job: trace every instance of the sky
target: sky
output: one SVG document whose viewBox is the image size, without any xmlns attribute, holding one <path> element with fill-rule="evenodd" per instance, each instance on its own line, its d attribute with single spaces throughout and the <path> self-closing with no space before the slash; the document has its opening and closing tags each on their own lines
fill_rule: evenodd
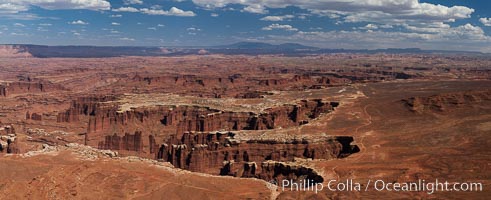
<svg viewBox="0 0 491 200">
<path fill-rule="evenodd" d="M 324 48 L 367 49 L 392 48 L 411 48 L 491 52 L 491 1 L 485 0 L 0 0 L 0 44 L 79 45 L 122 46 L 207 46 L 228 44 L 245 41 L 277 44 L 284 43 L 297 43 Z"/>
</svg>

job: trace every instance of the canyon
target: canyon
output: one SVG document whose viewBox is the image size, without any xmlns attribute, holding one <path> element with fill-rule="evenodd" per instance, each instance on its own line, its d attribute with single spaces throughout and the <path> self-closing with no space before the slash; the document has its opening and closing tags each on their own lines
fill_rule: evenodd
<svg viewBox="0 0 491 200">
<path fill-rule="evenodd" d="M 85 135 L 84 144 L 102 149 L 115 150 L 123 154 L 134 155 L 170 162 L 176 167 L 192 171 L 218 175 L 229 175 L 239 177 L 248 177 L 261 178 L 268 181 L 274 179 L 279 181 L 285 178 L 294 180 L 304 175 L 315 176 L 317 180 L 322 179 L 319 175 L 315 174 L 312 169 L 305 168 L 289 170 L 283 162 L 293 162 L 295 158 L 314 159 L 332 159 L 345 157 L 360 150 L 356 145 L 351 145 L 353 138 L 342 137 L 315 142 L 304 140 L 296 140 L 284 142 L 238 139 L 233 138 L 234 133 L 225 131 L 258 130 L 263 130 L 301 126 L 322 115 L 333 111 L 340 104 L 336 102 L 323 102 L 322 99 L 302 100 L 295 104 L 262 109 L 260 113 L 224 111 L 214 108 L 185 105 L 133 107 L 129 110 L 122 111 L 116 97 L 112 96 L 102 96 L 75 99 L 68 110 L 58 114 L 57 121 L 67 123 L 78 122 L 83 118 L 88 118 L 87 131 Z"/>
<path fill-rule="evenodd" d="M 491 61 L 481 57 L 417 54 L 327 54 L 298 56 L 262 55 L 257 56 L 209 54 L 157 57 L 63 58 L 8 57 L 0 59 L 0 99 L 0 165 L 4 166 L 0 183 L 0 194 L 20 198 L 45 199 L 54 197 L 63 199 L 112 198 L 143 199 L 188 197 L 194 200 L 203 196 L 212 199 L 234 198 L 247 199 L 302 199 L 405 198 L 409 199 L 483 197 L 487 192 L 449 193 L 397 193 L 370 191 L 355 193 L 338 191 L 332 192 L 290 191 L 281 189 L 282 180 L 311 180 L 311 184 L 321 183 L 325 185 L 330 180 L 355 179 L 362 182 L 371 179 L 382 179 L 392 182 L 413 181 L 422 178 L 429 180 L 434 177 L 455 181 L 462 179 L 489 184 L 489 165 L 491 152 L 484 147 L 489 144 L 491 87 Z M 9 47 L 8 54 L 18 54 Z"/>
</svg>

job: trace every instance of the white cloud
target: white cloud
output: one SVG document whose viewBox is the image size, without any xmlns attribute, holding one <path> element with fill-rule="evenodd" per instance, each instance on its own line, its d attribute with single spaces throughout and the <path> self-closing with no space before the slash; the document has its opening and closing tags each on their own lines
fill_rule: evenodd
<svg viewBox="0 0 491 200">
<path fill-rule="evenodd" d="M 25 27 L 25 25 L 21 23 L 14 23 L 14 26 L 19 27 Z"/>
<path fill-rule="evenodd" d="M 261 14 L 265 14 L 269 12 L 265 9 L 265 7 L 259 4 L 252 4 L 248 6 L 243 9 L 243 11 L 247 12 Z"/>
<path fill-rule="evenodd" d="M 186 30 L 190 32 L 194 32 L 203 31 L 201 29 L 193 27 L 188 28 Z"/>
<path fill-rule="evenodd" d="M 124 38 L 119 38 L 119 40 L 128 41 L 135 41 L 135 39 L 134 38 L 122 37 Z"/>
<path fill-rule="evenodd" d="M 49 30 L 45 29 L 45 27 L 37 27 L 37 30 L 40 31 L 45 32 Z"/>
<path fill-rule="evenodd" d="M 120 18 L 123 16 L 119 14 L 115 14 L 117 15 L 111 15 L 108 17 L 115 18 Z"/>
<path fill-rule="evenodd" d="M 485 26 L 491 26 L 491 18 L 480 18 L 479 21 Z"/>
<path fill-rule="evenodd" d="M 213 17 L 218 17 L 220 15 L 216 13 L 211 13 L 210 16 Z"/>
<path fill-rule="evenodd" d="M 282 21 L 286 19 L 291 19 L 295 17 L 296 16 L 290 15 L 284 15 L 282 16 L 267 16 L 260 19 L 260 20 L 265 21 Z"/>
<path fill-rule="evenodd" d="M 29 5 L 25 4 L 18 4 L 11 2 L 1 2 L 0 5 L 0 14 L 12 14 L 17 13 L 22 11 L 26 11 L 29 9 Z"/>
<path fill-rule="evenodd" d="M 0 14 L 13 14 L 29 10 L 31 6 L 35 6 L 50 10 L 65 9 L 76 9 L 99 10 L 109 10 L 111 6 L 110 2 L 105 0 L 0 0 Z"/>
<path fill-rule="evenodd" d="M 425 26 L 415 26 L 407 24 L 402 24 L 401 26 L 408 30 L 413 32 L 424 33 L 439 33 L 445 31 L 449 31 L 447 30 L 451 28 L 451 26 L 442 22 L 435 22 L 431 23 L 427 23 L 423 25 Z"/>
<path fill-rule="evenodd" d="M 298 29 L 293 27 L 290 25 L 270 24 L 272 25 L 266 26 L 268 27 L 263 27 L 262 30 L 269 31 L 276 29 L 280 29 L 288 31 L 298 31 Z"/>
<path fill-rule="evenodd" d="M 27 36 L 27 34 L 25 33 L 20 33 L 12 32 L 11 35 L 14 36 Z"/>
<path fill-rule="evenodd" d="M 280 0 L 193 0 L 194 3 L 206 9 L 228 9 L 232 5 L 238 4 L 245 7 L 243 11 L 265 14 L 270 9 L 278 9 L 285 8 L 290 6 L 295 7 L 308 11 L 308 15 L 315 15 L 324 16 L 335 20 L 336 25 L 344 23 L 364 23 L 369 24 L 364 27 L 356 28 L 356 30 L 367 30 L 365 31 L 347 32 L 339 31 L 334 33 L 339 34 L 346 34 L 350 36 L 363 36 L 370 35 L 368 38 L 381 44 L 389 42 L 384 38 L 390 36 L 394 43 L 398 43 L 396 35 L 402 39 L 411 37 L 423 40 L 437 40 L 458 43 L 465 43 L 458 40 L 468 40 L 473 41 L 477 40 L 490 39 L 485 34 L 480 27 L 469 24 L 461 25 L 463 26 L 452 27 L 450 23 L 462 19 L 470 18 L 475 9 L 463 6 L 446 6 L 438 4 L 420 2 L 419 0 L 314 0 L 310 1 L 300 0 L 290 0 L 286 1 Z M 297 29 L 288 25 L 273 24 L 262 29 L 267 30 L 280 29 L 293 31 Z M 267 16 L 260 19 L 264 21 L 285 21 L 285 18 L 278 16 Z M 491 25 L 491 19 L 485 18 L 479 21 L 485 25 Z M 339 44 L 346 41 L 349 41 L 349 37 L 338 40 L 329 40 Z M 333 38 L 341 38 L 331 32 L 330 34 L 321 34 L 320 36 L 328 35 Z M 304 37 L 312 37 L 312 42 L 316 38 L 311 35 L 303 34 Z M 298 15 L 298 19 L 305 19 L 306 17 L 299 18 L 306 15 Z M 415 45 L 408 41 L 407 46 Z M 380 38 L 370 37 L 372 36 L 377 36 Z M 454 40 L 445 41 L 450 38 Z M 440 46 L 451 46 L 447 44 Z M 430 49 L 434 46 L 428 46 Z M 372 45 L 368 42 L 364 43 Z"/>
<path fill-rule="evenodd" d="M 148 8 L 150 9 L 156 10 L 160 10 L 164 7 L 161 5 L 153 5 Z"/>
<path fill-rule="evenodd" d="M 392 26 L 394 25 L 387 24 L 382 24 L 384 25 L 380 25 L 379 28 L 389 29 L 394 27 Z"/>
<path fill-rule="evenodd" d="M 69 24 L 76 25 L 87 25 L 90 23 L 86 22 L 85 22 L 81 20 L 77 20 L 75 21 L 69 22 Z"/>
<path fill-rule="evenodd" d="M 193 17 L 197 15 L 192 11 L 185 11 L 175 7 L 172 7 L 170 10 L 166 11 L 165 10 L 151 9 L 146 8 L 140 9 L 140 12 L 150 15 L 161 15 L 172 16 L 189 17 Z"/>
<path fill-rule="evenodd" d="M 153 15 L 158 15 L 173 16 L 188 17 L 192 17 L 197 15 L 192 11 L 185 11 L 175 7 L 170 8 L 170 10 L 166 11 L 167 10 L 158 9 L 157 7 L 147 8 L 138 9 L 133 7 L 122 7 L 120 8 L 114 9 L 111 11 L 120 12 L 139 12 L 144 14 Z"/>
<path fill-rule="evenodd" d="M 123 1 L 125 5 L 136 4 L 143 4 L 143 1 L 141 0 L 123 0 Z"/>
<path fill-rule="evenodd" d="M 155 27 L 150 27 L 146 29 L 150 30 L 154 30 L 154 31 L 158 29 Z"/>
<path fill-rule="evenodd" d="M 159 27 L 165 27 L 165 25 L 161 24 L 156 25 Z"/>
<path fill-rule="evenodd" d="M 111 25 L 116 26 L 122 25 L 121 24 L 116 22 L 112 22 Z"/>
<path fill-rule="evenodd" d="M 117 12 L 138 12 L 140 11 L 136 8 L 132 7 L 119 7 L 121 8 L 113 9 L 112 10 L 112 11 Z"/>
<path fill-rule="evenodd" d="M 377 25 L 373 24 L 367 24 L 366 26 L 358 28 L 361 29 L 370 30 L 374 30 L 379 28 Z"/>
<path fill-rule="evenodd" d="M 411 21 L 414 23 L 432 21 L 443 21 L 450 22 L 459 19 L 469 18 L 474 11 L 474 9 L 463 6 L 454 6 L 450 7 L 428 3 L 422 3 L 417 0 L 325 0 L 310 1 L 300 0 L 291 0 L 287 1 L 273 0 L 205 0 L 193 0 L 194 3 L 205 8 L 222 8 L 232 4 L 240 4 L 246 6 L 245 11 L 263 14 L 267 12 L 266 8 L 285 8 L 289 6 L 293 6 L 308 10 L 313 14 L 324 15 L 333 18 L 343 18 L 348 22 L 374 22 L 382 24 L 393 23 L 399 23 L 407 21 Z"/>
<path fill-rule="evenodd" d="M 38 20 L 47 18 L 49 17 L 41 17 L 36 14 L 28 13 L 27 12 L 13 13 L 3 12 L 1 9 L 0 12 L 0 17 L 2 18 L 6 18 L 18 20 Z"/>
<path fill-rule="evenodd" d="M 111 6 L 110 2 L 105 0 L 32 0 L 26 2 L 33 2 L 30 4 L 37 6 L 39 6 L 46 9 L 78 9 L 99 10 L 109 10 Z"/>
<path fill-rule="evenodd" d="M 435 49 L 457 50 L 476 51 L 491 51 L 491 37 L 485 35 L 484 31 L 480 27 L 469 24 L 465 24 L 457 27 L 441 27 L 438 31 L 426 32 L 380 31 L 382 30 L 360 31 L 314 31 L 306 32 L 300 31 L 296 32 L 292 35 L 269 35 L 265 42 L 279 43 L 290 42 L 296 42 L 308 45 L 318 46 L 326 48 L 364 49 L 391 48 L 412 48 Z"/>
<path fill-rule="evenodd" d="M 48 23 L 40 23 L 39 26 L 52 26 L 52 24 Z"/>
</svg>

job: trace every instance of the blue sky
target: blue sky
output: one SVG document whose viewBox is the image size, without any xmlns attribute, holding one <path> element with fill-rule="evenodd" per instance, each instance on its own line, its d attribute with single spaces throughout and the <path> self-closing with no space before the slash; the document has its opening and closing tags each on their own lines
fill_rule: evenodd
<svg viewBox="0 0 491 200">
<path fill-rule="evenodd" d="M 327 48 L 367 49 L 386 48 L 409 48 L 462 50 L 491 52 L 491 2 L 478 0 L 354 0 L 160 0 L 0 0 L 0 43 L 7 44 L 78 45 L 181 46 L 199 46 L 228 44 L 241 41 L 280 43 L 292 42 Z"/>
</svg>

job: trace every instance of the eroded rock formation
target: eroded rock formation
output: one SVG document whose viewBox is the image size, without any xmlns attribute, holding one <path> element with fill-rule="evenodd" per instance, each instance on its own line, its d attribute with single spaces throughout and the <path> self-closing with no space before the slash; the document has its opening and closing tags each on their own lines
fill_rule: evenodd
<svg viewBox="0 0 491 200">
<path fill-rule="evenodd" d="M 99 142 L 98 148 L 101 149 L 121 150 L 130 151 L 141 152 L 143 151 L 143 147 L 142 132 L 135 132 L 135 134 L 129 134 L 127 133 L 123 136 L 122 137 L 115 134 L 111 136 L 106 136 L 104 141 Z"/>
<path fill-rule="evenodd" d="M 6 97 L 10 95 L 16 94 L 35 93 L 39 93 L 52 91 L 57 90 L 64 90 L 64 88 L 60 85 L 44 81 L 37 81 L 29 80 L 27 81 L 18 81 L 12 82 L 0 83 L 0 97 Z"/>
<path fill-rule="evenodd" d="M 41 121 L 42 119 L 42 114 L 32 113 L 31 115 L 30 112 L 27 112 L 26 115 L 26 119 L 28 120 L 32 120 Z"/>
<path fill-rule="evenodd" d="M 175 136 L 170 137 L 160 148 L 156 155 L 156 158 L 169 162 L 175 166 L 187 170 L 212 174 L 217 175 L 227 175 L 239 177 L 253 177 L 268 180 L 276 179 L 280 180 L 286 178 L 295 180 L 299 177 L 307 176 L 322 182 L 322 178 L 311 169 L 301 166 L 295 166 L 286 164 L 283 162 L 293 162 L 295 158 L 312 159 L 328 159 L 341 158 L 360 151 L 356 145 L 352 145 L 353 137 L 338 137 L 328 138 L 319 141 L 301 140 L 294 139 L 285 141 L 267 140 L 240 140 L 234 138 L 234 133 L 230 132 L 219 132 L 201 133 L 185 132 L 181 137 Z"/>
<path fill-rule="evenodd" d="M 119 110 L 118 104 L 109 102 L 116 100 L 115 97 L 109 96 L 105 97 L 81 98 L 73 102 L 70 108 L 64 112 L 58 114 L 58 122 L 78 122 L 82 116 L 88 119 L 86 139 L 86 144 L 99 148 L 101 141 L 107 143 L 107 136 L 111 136 L 124 137 L 117 134 L 139 131 L 143 132 L 143 139 L 153 135 L 155 139 L 161 141 L 170 135 L 175 134 L 181 135 L 185 132 L 192 131 L 204 132 L 217 131 L 260 130 L 291 127 L 306 124 L 311 120 L 316 118 L 323 113 L 329 113 L 340 104 L 336 102 L 325 102 L 319 99 L 307 100 L 303 100 L 295 104 L 286 104 L 281 106 L 265 109 L 262 113 L 224 111 L 208 107 L 202 107 L 189 105 L 171 106 L 140 107 L 123 111 Z M 149 148 L 153 148 L 148 141 L 144 139 L 144 152 L 149 152 Z"/>
<path fill-rule="evenodd" d="M 9 125 L 5 125 L 7 126 L 0 126 L 0 153 L 18 153 L 20 152 L 19 148 L 17 144 L 15 129 L 11 126 Z"/>
<path fill-rule="evenodd" d="M 100 106 L 100 102 L 102 102 L 111 101 L 117 99 L 113 96 L 105 96 L 97 97 L 99 96 L 95 96 L 93 97 L 83 97 L 77 98 L 77 100 L 72 101 L 72 103 L 69 109 L 62 113 L 59 113 L 57 117 L 57 121 L 60 122 L 75 122 L 79 121 L 79 115 L 84 115 L 86 116 L 91 115 L 95 115 L 95 111 L 101 108 L 97 108 Z"/>
<path fill-rule="evenodd" d="M 329 74 L 318 74 L 314 76 L 307 74 L 297 75 L 287 74 L 272 78 L 254 77 L 246 77 L 241 74 L 235 74 L 224 76 L 179 75 L 170 75 L 162 76 L 142 75 L 136 74 L 135 76 L 122 80 L 126 86 L 131 85 L 138 89 L 134 92 L 149 90 L 155 91 L 170 92 L 181 94 L 182 93 L 195 96 L 217 98 L 229 97 L 244 98 L 259 98 L 263 95 L 272 90 L 303 90 L 309 88 L 313 89 L 348 83 L 349 80 L 342 78 L 337 78 Z M 273 72 L 265 72 L 268 73 L 275 73 Z M 199 92 L 193 92 L 199 90 Z"/>
<path fill-rule="evenodd" d="M 123 154 L 135 155 L 167 161 L 180 168 L 193 171 L 217 175 L 227 175 L 241 177 L 250 177 L 266 179 L 273 178 L 279 180 L 284 178 L 293 179 L 307 176 L 319 180 L 323 179 L 311 169 L 306 167 L 287 164 L 296 158 L 313 159 L 331 159 L 345 157 L 360 150 L 356 145 L 350 145 L 354 138 L 348 137 L 334 137 L 319 141 L 309 140 L 287 140 L 283 141 L 271 140 L 239 139 L 234 138 L 234 133 L 227 131 L 254 130 L 261 130 L 299 126 L 308 123 L 322 114 L 331 112 L 340 104 L 336 102 L 326 102 L 319 99 L 303 100 L 293 104 L 285 104 L 280 106 L 264 109 L 261 113 L 249 112 L 236 112 L 219 110 L 214 108 L 189 105 L 169 106 L 136 107 L 125 110 L 120 109 L 117 98 L 112 96 L 80 98 L 72 103 L 71 107 L 66 111 L 58 115 L 58 122 L 80 122 L 83 117 L 88 120 L 86 139 L 86 144 L 101 149 L 116 150 Z"/>
<path fill-rule="evenodd" d="M 411 97 L 402 101 L 409 107 L 411 111 L 415 112 L 420 113 L 427 111 L 435 111 L 440 112 L 454 109 L 460 107 L 464 105 L 471 105 L 477 103 L 487 102 L 491 101 L 491 90 L 486 90 L 482 91 L 471 91 L 452 93 L 445 93 L 424 97 Z"/>
</svg>

